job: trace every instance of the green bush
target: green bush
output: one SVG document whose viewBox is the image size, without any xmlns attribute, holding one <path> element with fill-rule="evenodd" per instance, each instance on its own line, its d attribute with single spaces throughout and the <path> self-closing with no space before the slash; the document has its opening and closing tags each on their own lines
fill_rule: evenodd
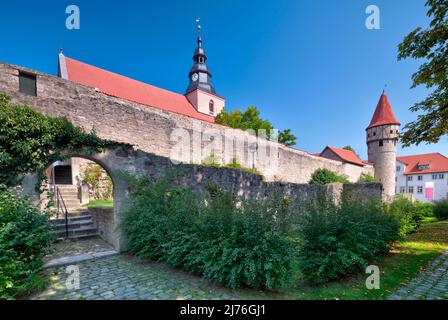
<svg viewBox="0 0 448 320">
<path fill-rule="evenodd" d="M 392 244 L 398 237 L 398 225 L 395 219 L 389 216 L 380 203 L 357 203 L 343 199 L 339 206 L 333 204 L 330 200 L 323 197 L 317 204 L 311 205 L 305 210 L 300 226 L 299 257 L 298 266 L 305 279 L 316 285 L 328 282 L 365 268 L 369 260 L 378 255 L 388 252 Z"/>
<path fill-rule="evenodd" d="M 270 200 L 254 202 L 246 201 L 239 202 L 230 194 L 222 192 L 210 185 L 208 193 L 197 193 L 188 188 L 170 186 L 170 178 L 166 177 L 155 184 L 145 178 L 140 178 L 132 182 L 133 205 L 124 218 L 121 226 L 128 239 L 129 248 L 135 255 L 163 262 L 178 268 L 198 274 L 232 288 L 237 288 L 242 286 L 258 288 L 281 289 L 290 280 L 294 249 L 294 242 L 289 236 L 288 220 L 285 213 L 288 206 L 285 200 Z"/>
<path fill-rule="evenodd" d="M 375 178 L 371 175 L 367 173 L 362 173 L 359 178 L 358 181 L 358 183 L 372 183 L 377 182 Z"/>
<path fill-rule="evenodd" d="M 12 299 L 15 297 L 25 295 L 35 288 L 40 282 L 37 274 L 41 270 L 42 260 L 51 241 L 47 217 L 40 212 L 31 202 L 28 198 L 23 196 L 16 190 L 12 191 L 0 186 L 0 299 Z"/>
<path fill-rule="evenodd" d="M 323 185 L 333 183 L 349 183 L 347 177 L 342 175 L 338 175 L 334 172 L 330 170 L 324 168 L 322 169 L 318 169 L 313 173 L 310 182 L 309 180 L 309 184 Z"/>
<path fill-rule="evenodd" d="M 435 216 L 440 220 L 448 220 L 448 198 L 446 199 L 445 199 L 438 201 L 435 202 L 433 210 Z"/>
<path fill-rule="evenodd" d="M 404 197 L 398 195 L 394 201 L 389 207 L 389 213 L 398 221 L 400 226 L 399 233 L 401 237 L 405 236 L 405 235 L 416 231 L 421 225 L 423 218 L 431 216 L 431 204 L 424 204 L 414 203 L 410 200 Z"/>
</svg>

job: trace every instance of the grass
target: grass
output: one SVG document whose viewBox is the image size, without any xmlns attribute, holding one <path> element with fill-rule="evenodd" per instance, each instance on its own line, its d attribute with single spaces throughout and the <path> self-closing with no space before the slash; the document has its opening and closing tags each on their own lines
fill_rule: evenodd
<svg viewBox="0 0 448 320">
<path fill-rule="evenodd" d="M 263 294 L 259 292 L 249 291 L 244 293 L 245 298 L 254 299 L 289 299 L 312 300 L 367 300 L 386 299 L 390 295 L 398 288 L 414 278 L 428 267 L 433 260 L 441 254 L 448 251 L 448 221 L 430 222 L 423 224 L 421 228 L 416 232 L 407 236 L 405 240 L 396 243 L 392 251 L 386 256 L 380 258 L 376 261 L 370 263 L 379 267 L 381 273 L 380 282 L 380 289 L 376 290 L 368 290 L 364 284 L 369 274 L 360 273 L 322 286 L 316 287 L 309 286 L 301 280 L 298 272 L 293 288 L 281 294 Z"/>
<path fill-rule="evenodd" d="M 113 207 L 113 200 L 91 200 L 87 205 L 87 207 Z"/>
</svg>

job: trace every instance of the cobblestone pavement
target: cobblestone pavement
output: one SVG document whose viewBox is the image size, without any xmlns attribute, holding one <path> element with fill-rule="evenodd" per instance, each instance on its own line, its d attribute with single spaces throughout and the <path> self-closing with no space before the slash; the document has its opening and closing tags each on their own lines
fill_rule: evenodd
<svg viewBox="0 0 448 320">
<path fill-rule="evenodd" d="M 80 275 L 80 288 L 76 290 L 68 290 L 65 283 L 69 275 L 66 271 L 66 267 L 59 267 L 46 270 L 51 282 L 50 287 L 45 291 L 31 297 L 30 299 L 37 300 L 147 300 L 159 299 L 163 300 L 186 299 L 222 299 L 227 300 L 239 298 L 236 293 L 230 290 L 216 286 L 206 280 L 196 276 L 176 270 L 167 266 L 153 263 L 144 262 L 137 258 L 126 255 L 117 255 L 111 257 L 91 260 L 78 263 Z"/>
<path fill-rule="evenodd" d="M 419 277 L 411 281 L 405 286 L 401 288 L 388 298 L 391 300 L 448 300 L 448 253 L 445 253 L 437 258 L 426 271 L 422 273 Z"/>
<path fill-rule="evenodd" d="M 100 237 L 83 240 L 67 240 L 53 244 L 51 247 L 52 253 L 45 257 L 44 262 L 63 257 L 79 255 L 80 254 L 90 254 L 107 251 L 114 250 L 114 248 L 103 240 Z"/>
</svg>

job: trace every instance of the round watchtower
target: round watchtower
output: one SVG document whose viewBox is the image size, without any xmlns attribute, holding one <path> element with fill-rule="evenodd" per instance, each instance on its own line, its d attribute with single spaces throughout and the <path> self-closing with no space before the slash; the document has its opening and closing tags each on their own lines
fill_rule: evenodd
<svg viewBox="0 0 448 320">
<path fill-rule="evenodd" d="M 370 124 L 366 130 L 366 138 L 368 149 L 368 161 L 373 164 L 375 173 L 375 179 L 383 184 L 383 193 L 386 199 L 392 199 L 395 195 L 396 159 L 397 141 L 399 137 L 399 133 L 400 123 L 396 120 L 386 94 L 383 91 Z"/>
</svg>

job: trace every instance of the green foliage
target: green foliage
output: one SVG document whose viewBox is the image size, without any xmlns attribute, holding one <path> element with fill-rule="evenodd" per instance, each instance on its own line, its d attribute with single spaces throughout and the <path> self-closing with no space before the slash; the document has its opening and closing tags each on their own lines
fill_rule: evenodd
<svg viewBox="0 0 448 320">
<path fill-rule="evenodd" d="M 338 175 L 334 172 L 330 170 L 324 168 L 322 169 L 318 169 L 313 173 L 310 182 L 309 180 L 309 184 L 323 185 L 333 183 L 349 183 L 349 181 L 346 176 L 340 175 Z"/>
<path fill-rule="evenodd" d="M 214 154 L 211 154 L 211 155 L 202 160 L 202 165 L 206 166 L 215 167 L 220 167 L 221 165 L 219 158 Z"/>
<path fill-rule="evenodd" d="M 371 175 L 367 173 L 362 173 L 359 178 L 358 181 L 360 183 L 372 183 L 377 182 L 375 178 Z"/>
<path fill-rule="evenodd" d="M 253 173 L 260 175 L 262 175 L 262 173 L 259 169 L 255 169 L 255 173 L 252 168 L 248 168 L 241 165 L 236 157 L 232 158 L 230 163 L 225 164 L 221 164 L 218 157 L 216 157 L 213 153 L 212 155 L 205 158 L 201 164 L 202 166 L 211 167 L 218 167 L 229 168 L 233 169 L 242 170 L 246 172 Z"/>
<path fill-rule="evenodd" d="M 297 137 L 291 133 L 291 129 L 285 129 L 284 131 L 280 131 L 279 134 L 278 138 L 278 142 L 283 144 L 287 146 L 291 146 L 296 145 L 296 141 Z"/>
<path fill-rule="evenodd" d="M 257 133 L 259 133 L 259 130 L 265 130 L 266 134 L 266 138 L 270 138 L 271 132 L 274 128 L 272 124 L 268 121 L 260 118 L 260 112 L 257 107 L 251 106 L 245 111 L 237 110 L 229 113 L 224 109 L 215 117 L 215 122 L 223 125 L 244 130 L 253 130 Z M 290 129 L 288 129 L 279 132 L 278 141 L 288 146 L 296 145 L 296 136 L 292 135 Z"/>
<path fill-rule="evenodd" d="M 299 266 L 304 278 L 313 284 L 322 284 L 364 269 L 367 265 L 369 260 L 378 255 L 387 253 L 390 249 L 392 244 L 398 237 L 398 225 L 395 219 L 385 213 L 381 204 L 372 202 L 364 204 L 343 199 L 341 205 L 337 206 L 329 199 L 324 197 L 316 204 L 308 206 L 300 224 L 299 259 Z"/>
<path fill-rule="evenodd" d="M 109 147 L 115 146 L 116 143 L 99 139 L 94 132 L 88 134 L 82 129 L 74 126 L 64 118 L 57 118 L 44 115 L 27 106 L 10 104 L 10 98 L 0 93 L 0 182 L 10 186 L 14 186 L 20 184 L 20 176 L 27 173 L 38 172 L 40 179 L 44 178 L 44 171 L 49 164 L 58 160 L 63 160 L 69 156 L 62 151 L 77 151 L 83 149 L 87 152 L 101 151 Z"/>
<path fill-rule="evenodd" d="M 420 227 L 422 222 L 423 218 L 427 217 L 431 215 L 432 204 L 422 204 L 414 203 L 410 200 L 404 197 L 398 195 L 392 204 L 388 208 L 390 215 L 394 217 L 400 224 L 399 234 L 402 238 L 407 234 L 414 232 Z"/>
<path fill-rule="evenodd" d="M 45 255 L 51 240 L 49 223 L 46 215 L 42 214 L 31 202 L 29 198 L 22 196 L 18 190 L 10 191 L 5 186 L 0 185 L 0 299 L 10 299 L 27 294 L 39 284 L 38 272 L 41 270 L 42 260 Z"/>
<path fill-rule="evenodd" d="M 440 200 L 435 202 L 433 212 L 434 210 L 434 215 L 440 220 L 448 220 L 448 198 L 446 199 Z"/>
<path fill-rule="evenodd" d="M 128 240 L 129 249 L 138 256 L 164 262 L 175 267 L 198 274 L 232 288 L 244 286 L 257 288 L 278 289 L 288 284 L 294 250 L 294 242 L 288 235 L 289 230 L 286 216 L 287 202 L 283 200 L 270 200 L 254 202 L 244 201 L 238 202 L 235 197 L 228 193 L 221 192 L 217 187 L 210 185 L 207 193 L 199 193 L 187 188 L 171 186 L 171 178 L 168 176 L 154 184 L 147 178 L 140 178 L 132 182 L 133 205 L 124 217 L 121 227 Z"/>
<path fill-rule="evenodd" d="M 400 60 L 409 58 L 414 59 L 423 59 L 424 63 L 420 67 L 418 71 L 412 76 L 413 83 L 412 88 L 422 85 L 431 89 L 429 95 L 424 101 L 417 103 L 409 109 L 413 112 L 419 112 L 417 120 L 406 125 L 402 133 L 401 140 L 404 146 L 408 146 L 412 144 L 418 144 L 422 142 L 431 143 L 435 143 L 439 141 L 442 136 L 448 134 L 448 70 L 446 67 L 448 64 L 448 52 L 447 48 L 448 36 L 448 6 L 446 0 L 428 0 L 425 5 L 429 8 L 427 15 L 431 20 L 428 29 L 417 28 L 408 35 L 399 46 L 399 52 L 398 59 Z"/>
<path fill-rule="evenodd" d="M 112 180 L 105 170 L 99 165 L 93 164 L 94 165 L 89 165 L 83 173 L 81 178 L 83 183 L 89 185 L 89 190 L 93 190 L 94 199 L 100 200 L 101 199 L 112 199 L 113 187 Z"/>
</svg>

